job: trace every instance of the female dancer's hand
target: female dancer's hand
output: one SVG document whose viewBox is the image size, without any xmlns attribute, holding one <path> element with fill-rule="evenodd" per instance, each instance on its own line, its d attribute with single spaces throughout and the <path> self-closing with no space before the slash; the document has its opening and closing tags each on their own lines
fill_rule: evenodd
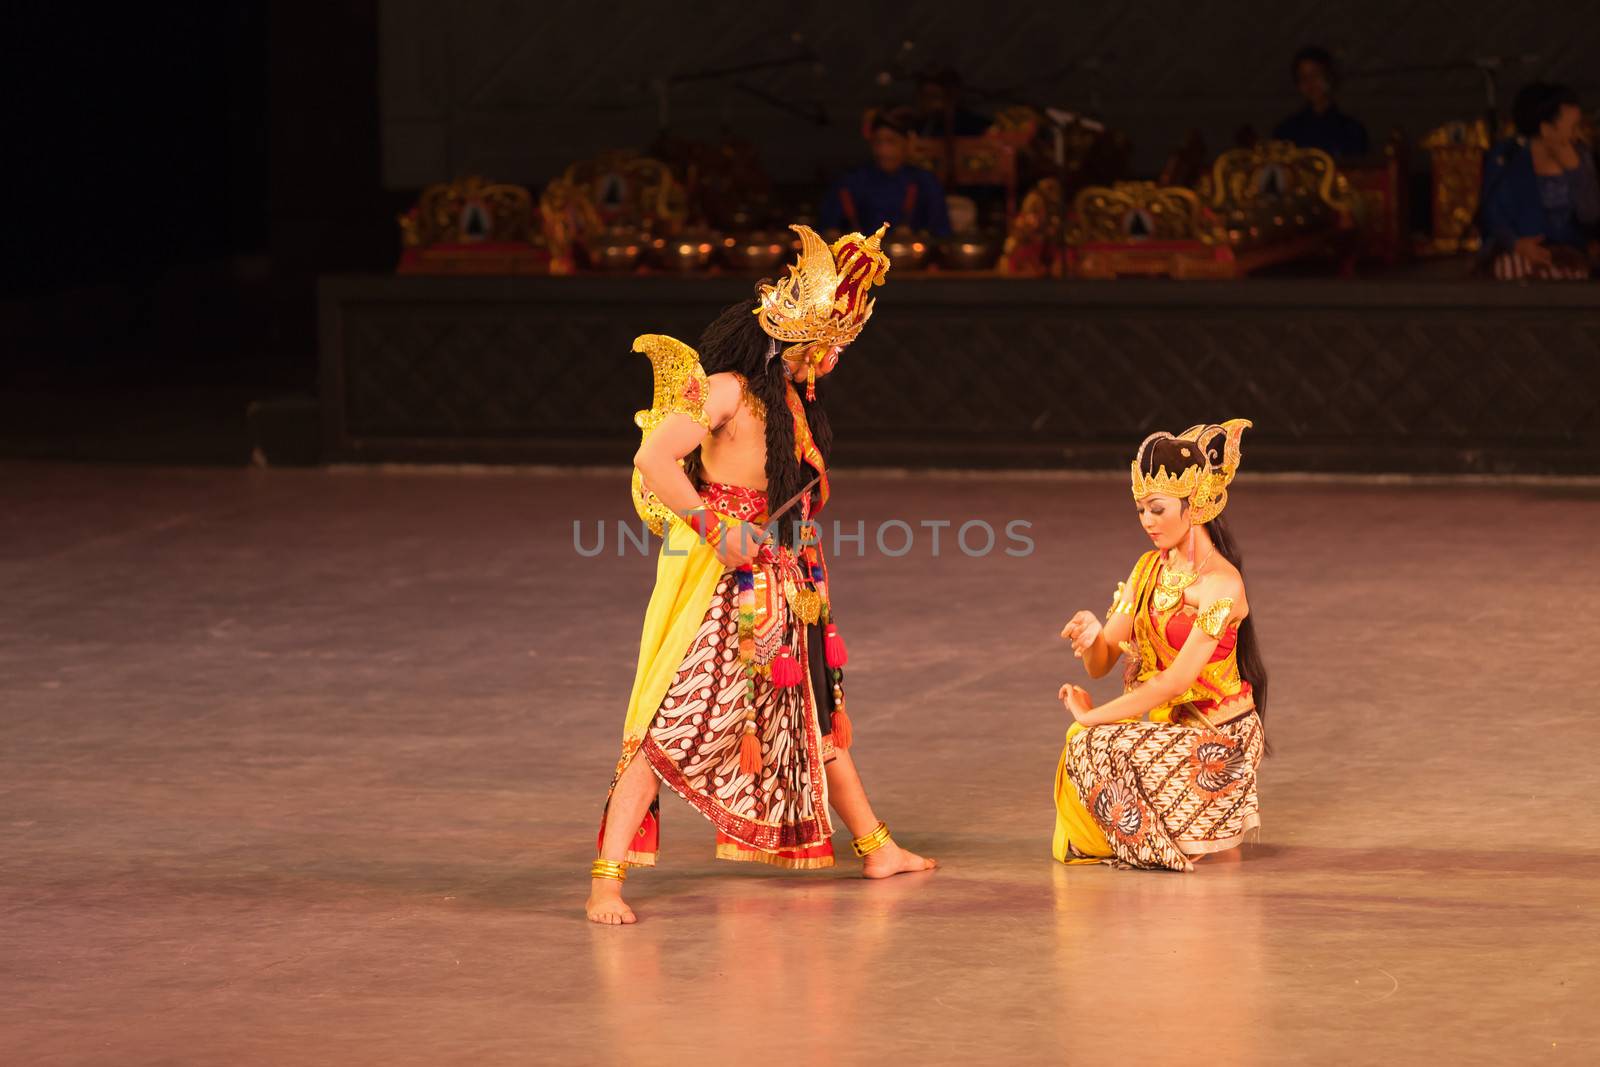
<svg viewBox="0 0 1600 1067">
<path fill-rule="evenodd" d="M 1071 641 L 1074 651 L 1074 656 L 1081 659 L 1086 651 L 1093 647 L 1102 630 L 1102 623 L 1091 611 L 1083 610 L 1074 615 L 1061 631 L 1061 638 Z"/>
<path fill-rule="evenodd" d="M 1059 689 L 1058 696 L 1068 711 L 1080 722 L 1093 710 L 1093 699 L 1087 691 L 1070 683 L 1066 683 Z"/>
</svg>

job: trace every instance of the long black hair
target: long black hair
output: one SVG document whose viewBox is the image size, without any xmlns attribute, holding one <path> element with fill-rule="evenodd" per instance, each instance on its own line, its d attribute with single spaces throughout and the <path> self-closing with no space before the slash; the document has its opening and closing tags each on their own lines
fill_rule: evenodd
<svg viewBox="0 0 1600 1067">
<path fill-rule="evenodd" d="M 767 497 L 772 508 L 781 507 L 817 473 L 795 459 L 794 420 L 790 417 L 786 396 L 788 385 L 787 372 L 780 354 L 768 355 L 771 341 L 755 315 L 756 301 L 746 300 L 727 306 L 703 332 L 696 347 L 705 373 L 737 372 L 746 379 L 750 392 L 764 404 L 767 414 L 765 426 Z M 832 431 L 820 400 L 806 402 L 803 392 L 799 394 L 814 441 L 825 462 L 831 451 Z M 781 542 L 792 547 L 798 543 L 798 508 L 783 515 L 777 535 Z M 698 482 L 704 475 L 699 449 L 686 458 L 685 469 L 692 481 Z"/>
<path fill-rule="evenodd" d="M 1238 627 L 1236 654 L 1242 679 L 1250 683 L 1255 710 L 1264 727 L 1268 684 L 1267 672 L 1261 654 L 1252 611 Z M 1196 463 L 1200 457 L 1193 455 L 1194 443 L 1159 437 L 1139 457 L 1141 472 L 1149 477 L 1161 466 L 1170 472 L 1179 472 Z M 1216 551 L 1239 571 L 1242 581 L 1244 571 L 1242 551 L 1221 514 L 1204 524 Z M 1220 437 L 1211 442 L 1207 458 L 1213 463 L 1221 462 L 1223 445 Z M 1182 500 L 1182 511 L 1187 512 L 1190 501 Z"/>
<path fill-rule="evenodd" d="M 1264 725 L 1268 683 L 1267 673 L 1260 651 L 1254 623 L 1254 610 L 1244 618 L 1238 629 L 1236 651 L 1241 677 L 1250 684 L 1256 713 Z M 1205 525 L 1217 553 L 1227 560 L 1243 575 L 1243 557 L 1236 540 L 1223 518 L 1220 514 Z"/>
</svg>

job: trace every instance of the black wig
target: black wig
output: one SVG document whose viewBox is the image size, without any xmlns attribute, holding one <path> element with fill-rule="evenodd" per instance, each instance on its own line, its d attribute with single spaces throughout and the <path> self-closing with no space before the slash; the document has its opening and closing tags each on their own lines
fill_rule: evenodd
<svg viewBox="0 0 1600 1067">
<path fill-rule="evenodd" d="M 708 375 L 733 371 L 745 377 L 751 393 L 764 404 L 767 414 L 765 431 L 767 499 L 775 509 L 786 502 L 818 473 L 795 458 L 794 420 L 789 416 L 787 397 L 788 381 L 785 363 L 755 314 L 756 301 L 746 300 L 727 306 L 702 334 L 697 345 L 701 365 Z M 799 394 L 815 444 L 826 462 L 833 438 L 828 420 L 820 401 L 805 401 L 803 392 Z M 782 529 L 775 531 L 781 543 L 794 547 L 798 542 L 798 508 L 785 514 L 780 521 Z M 704 476 L 698 448 L 686 461 L 686 471 L 696 483 Z"/>
</svg>

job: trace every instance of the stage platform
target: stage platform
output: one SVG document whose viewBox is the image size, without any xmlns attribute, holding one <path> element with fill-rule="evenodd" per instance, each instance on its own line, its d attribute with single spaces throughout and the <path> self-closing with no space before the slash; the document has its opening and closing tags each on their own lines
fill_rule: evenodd
<svg viewBox="0 0 1600 1067">
<path fill-rule="evenodd" d="M 1252 279 L 1240 282 L 1076 282 L 890 274 L 873 321 L 823 388 L 838 432 L 840 465 L 932 468 L 1119 468 L 1129 444 L 1150 431 L 1242 415 L 1256 421 L 1252 460 L 1257 470 L 1600 474 L 1600 291 L 1591 285 L 1510 285 L 1408 274 L 1368 279 Z M 337 460 L 626 463 L 637 441 L 631 414 L 650 402 L 649 363 L 629 349 L 638 333 L 668 333 L 691 343 L 721 307 L 752 293 L 747 279 L 646 276 L 560 278 L 327 278 L 321 283 L 321 397 L 326 455 Z"/>
<path fill-rule="evenodd" d="M 1100 609 L 1143 545 L 1121 477 L 837 477 L 835 516 L 842 522 L 1031 521 L 1032 556 L 972 558 L 920 537 L 906 557 L 839 552 L 832 563 L 839 620 L 850 641 L 855 754 L 877 807 L 906 844 L 944 861 L 938 873 L 868 884 L 849 860 L 831 871 L 792 874 L 713 861 L 711 829 L 678 800 L 666 801 L 662 866 L 627 882 L 640 925 L 602 929 L 581 916 L 595 831 L 614 762 L 654 560 L 636 553 L 578 556 L 571 526 L 630 518 L 623 469 L 597 476 L 356 469 L 282 471 L 3 464 L 8 503 L 0 522 L 0 786 L 6 835 L 0 878 L 0 1060 L 30 1067 L 299 1064 L 380 1065 L 843 1063 L 1587 1064 L 1600 1050 L 1600 861 L 1589 649 L 1600 641 L 1592 551 L 1600 486 L 1353 485 L 1255 478 L 1250 447 L 1230 508 L 1271 673 L 1271 757 L 1262 770 L 1263 841 L 1236 864 L 1204 863 L 1191 875 L 1058 866 L 1049 858 L 1051 777 L 1067 722 L 1053 694 L 1076 666 L 1055 634 L 1075 608 Z"/>
</svg>

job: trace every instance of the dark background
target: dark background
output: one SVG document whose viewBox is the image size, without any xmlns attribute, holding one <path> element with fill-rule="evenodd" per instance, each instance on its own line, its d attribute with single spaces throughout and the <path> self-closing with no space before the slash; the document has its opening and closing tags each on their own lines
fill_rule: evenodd
<svg viewBox="0 0 1600 1067">
<path fill-rule="evenodd" d="M 283 4 L 233 1 L 205 5 L 40 5 L 7 15 L 7 181 L 13 185 L 0 312 L 2 446 L 12 455 L 79 455 L 97 458 L 240 462 L 246 457 L 239 422 L 248 400 L 312 393 L 316 376 L 315 283 L 322 272 L 392 271 L 397 245 L 394 216 L 410 198 L 381 189 L 377 94 L 376 0 Z"/>
<path fill-rule="evenodd" d="M 349 0 L 274 4 L 237 0 L 210 4 L 11 7 L 5 22 L 6 251 L 0 306 L 0 450 L 9 455 L 240 462 L 249 454 L 240 419 L 249 402 L 313 397 L 317 387 L 316 280 L 324 274 L 391 273 L 399 249 L 395 219 L 425 182 L 472 170 L 536 186 L 564 161 L 603 147 L 646 144 L 656 131 L 658 77 L 812 50 L 819 60 L 745 78 L 767 92 L 824 110 L 827 123 L 804 123 L 724 79 L 698 82 L 673 92 L 673 127 L 696 136 L 731 128 L 759 145 L 770 169 L 791 180 L 818 181 L 858 157 L 855 124 L 861 105 L 911 92 L 908 83 L 879 81 L 923 65 L 955 65 L 975 84 L 1038 102 L 1093 108 L 1134 138 L 1136 167 L 1151 171 L 1190 126 L 1202 129 L 1214 151 L 1241 122 L 1263 129 L 1295 107 L 1286 62 L 1296 44 L 1319 40 L 1340 55 L 1348 75 L 1341 97 L 1378 139 L 1394 124 L 1415 136 L 1439 120 L 1472 116 L 1483 101 L 1480 80 L 1469 68 L 1417 74 L 1372 74 L 1399 66 L 1455 63 L 1491 52 L 1510 56 L 1501 94 L 1534 74 L 1562 77 L 1593 99 L 1600 16 L 1586 3 L 1329 3 L 974 5 L 955 1 L 770 10 L 734 3 L 593 5 Z"/>
</svg>

